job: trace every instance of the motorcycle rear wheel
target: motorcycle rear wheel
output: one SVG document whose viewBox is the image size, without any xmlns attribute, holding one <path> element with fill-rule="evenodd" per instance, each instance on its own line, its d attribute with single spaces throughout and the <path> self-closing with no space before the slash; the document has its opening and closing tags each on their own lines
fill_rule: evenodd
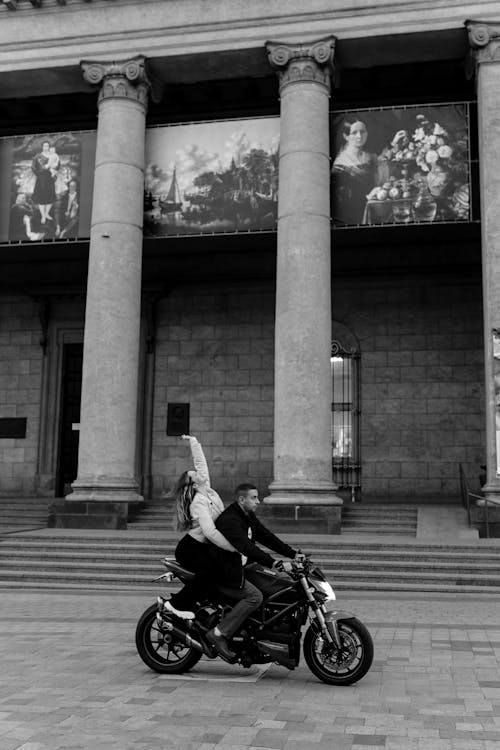
<svg viewBox="0 0 500 750">
<path fill-rule="evenodd" d="M 168 640 L 171 636 L 167 631 L 163 632 L 156 618 L 157 609 L 156 605 L 151 605 L 141 616 L 137 625 L 135 638 L 137 650 L 144 663 L 151 669 L 157 672 L 175 674 L 185 672 L 195 666 L 202 656 L 201 652 L 191 648 L 176 639 Z"/>
<path fill-rule="evenodd" d="M 312 673 L 325 683 L 333 685 L 350 685 L 358 681 L 368 672 L 373 660 L 373 641 L 367 628 L 355 618 L 337 622 L 342 646 L 340 651 L 325 642 L 317 626 L 311 625 L 304 636 L 303 651 L 305 660 Z"/>
</svg>

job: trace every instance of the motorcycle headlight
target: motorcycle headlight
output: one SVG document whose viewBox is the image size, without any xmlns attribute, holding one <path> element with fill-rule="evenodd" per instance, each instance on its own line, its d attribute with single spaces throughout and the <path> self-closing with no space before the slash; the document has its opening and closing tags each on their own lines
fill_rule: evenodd
<svg viewBox="0 0 500 750">
<path fill-rule="evenodd" d="M 331 585 L 326 581 L 313 580 L 312 582 L 315 588 L 323 594 L 326 598 L 326 600 L 335 601 L 336 597 L 333 589 Z"/>
</svg>

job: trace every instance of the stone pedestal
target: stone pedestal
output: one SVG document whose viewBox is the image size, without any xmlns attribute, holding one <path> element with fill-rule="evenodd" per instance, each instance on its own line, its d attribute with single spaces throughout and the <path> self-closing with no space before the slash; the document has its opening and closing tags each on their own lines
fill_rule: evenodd
<svg viewBox="0 0 500 750">
<path fill-rule="evenodd" d="M 486 452 L 487 480 L 482 489 L 486 497 L 500 504 L 500 23 L 469 21 L 467 25 L 477 81 L 479 132 L 481 213 L 485 364 L 486 422 Z"/>
<path fill-rule="evenodd" d="M 258 507 L 257 514 L 260 520 L 275 533 L 280 534 L 298 532 L 316 534 L 341 534 L 341 525 L 342 505 L 329 503 L 319 504 L 299 504 L 293 505 L 290 501 L 286 503 L 267 503 Z"/>
<path fill-rule="evenodd" d="M 110 512 L 114 506 L 118 524 L 127 514 L 118 504 L 141 502 L 136 475 L 136 452 L 141 286 L 144 164 L 145 160 L 145 119 L 149 86 L 143 57 L 117 63 L 82 63 L 84 77 L 92 84 L 100 85 L 96 157 L 86 306 L 78 474 L 66 503 L 78 503 L 82 510 L 82 524 L 89 518 L 107 517 L 106 508 L 89 510 L 89 503 L 105 503 Z"/>
<path fill-rule="evenodd" d="M 279 71 L 281 103 L 275 348 L 274 480 L 265 503 L 300 505 L 341 505 L 343 500 L 335 495 L 336 486 L 332 482 L 331 414 L 332 384 L 330 365 L 331 329 L 330 199 L 329 112 L 330 76 L 334 49 L 334 37 L 305 45 L 267 44 L 270 62 Z"/>
<path fill-rule="evenodd" d="M 56 500 L 49 506 L 48 523 L 48 528 L 61 528 L 125 530 L 128 526 L 128 522 L 135 514 L 140 503 L 89 501 Z"/>
</svg>

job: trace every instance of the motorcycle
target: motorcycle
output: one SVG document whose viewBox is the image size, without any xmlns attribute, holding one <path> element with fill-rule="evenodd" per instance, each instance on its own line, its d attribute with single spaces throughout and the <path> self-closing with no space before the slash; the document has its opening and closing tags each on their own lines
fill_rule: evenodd
<svg viewBox="0 0 500 750">
<path fill-rule="evenodd" d="M 236 655 L 232 662 L 248 668 L 255 664 L 274 662 L 291 670 L 299 665 L 302 628 L 309 621 L 303 641 L 303 654 L 308 667 L 317 678 L 330 685 L 350 685 L 360 680 L 369 671 L 373 658 L 373 642 L 368 629 L 352 614 L 345 611 L 333 609 L 335 594 L 320 568 L 311 561 L 310 556 L 301 554 L 291 563 L 287 561 L 287 576 L 281 575 L 273 584 L 276 590 L 265 597 L 261 607 L 251 614 L 229 641 L 229 647 Z M 179 674 L 192 669 L 204 655 L 211 659 L 220 656 L 215 648 L 206 638 L 207 631 L 217 625 L 231 604 L 218 593 L 199 603 L 194 620 L 181 619 L 164 610 L 165 598 L 159 596 L 156 603 L 147 608 L 140 618 L 136 630 L 136 647 L 143 662 L 154 671 L 162 673 Z M 169 583 L 176 577 L 184 584 L 195 574 L 182 567 L 172 557 L 161 560 L 168 571 L 154 580 Z"/>
</svg>

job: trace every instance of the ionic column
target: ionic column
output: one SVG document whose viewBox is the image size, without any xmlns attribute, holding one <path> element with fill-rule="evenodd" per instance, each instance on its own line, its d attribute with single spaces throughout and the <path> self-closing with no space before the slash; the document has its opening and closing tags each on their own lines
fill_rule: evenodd
<svg viewBox="0 0 500 750">
<path fill-rule="evenodd" d="M 485 359 L 486 429 L 486 449 L 487 481 L 482 490 L 490 500 L 500 503 L 500 23 L 469 21 L 467 25 L 472 54 L 476 69 L 479 130 L 481 221 L 482 242 L 483 304 Z"/>
<path fill-rule="evenodd" d="M 82 62 L 84 80 L 100 86 L 98 101 L 99 110 L 86 305 L 78 473 L 70 500 L 82 501 L 132 502 L 141 500 L 135 475 L 136 451 L 142 252 L 143 197 L 145 155 L 145 120 L 150 83 L 147 76 L 144 57 L 118 62 Z"/>
<path fill-rule="evenodd" d="M 335 38 L 331 37 L 309 44 L 267 43 L 269 62 L 279 72 L 281 104 L 275 335 L 274 477 L 266 503 L 301 505 L 341 504 L 332 481 L 331 407 L 332 397 L 332 381 L 330 367 L 331 329 L 330 198 L 329 117 L 329 97 Z"/>
</svg>

